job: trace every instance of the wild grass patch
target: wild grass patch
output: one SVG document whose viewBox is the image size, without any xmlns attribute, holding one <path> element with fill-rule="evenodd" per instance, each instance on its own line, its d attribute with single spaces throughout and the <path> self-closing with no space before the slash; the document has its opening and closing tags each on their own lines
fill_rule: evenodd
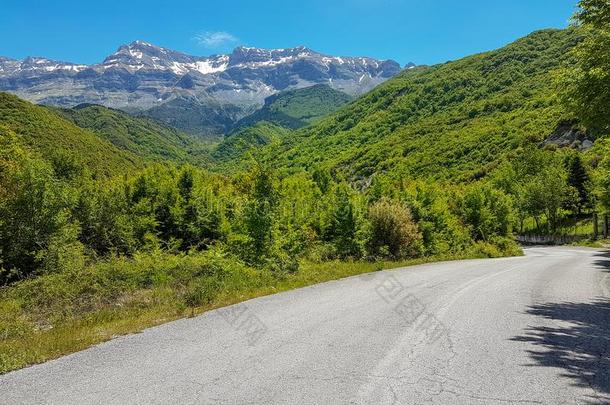
<svg viewBox="0 0 610 405">
<path fill-rule="evenodd" d="M 209 310 L 261 296 L 360 274 L 440 260 L 450 260 L 471 257 L 489 257 L 503 254 L 498 250 L 491 251 L 478 245 L 460 255 L 439 256 L 399 261 L 331 261 L 319 263 L 303 262 L 296 273 L 283 273 L 251 268 L 214 250 L 203 253 L 181 254 L 158 252 L 148 255 L 137 255 L 133 258 L 115 257 L 71 271 L 49 274 L 22 281 L 0 290 L 0 374 L 80 350 L 121 335 L 137 332 L 146 328 L 184 317 L 193 316 Z"/>
</svg>

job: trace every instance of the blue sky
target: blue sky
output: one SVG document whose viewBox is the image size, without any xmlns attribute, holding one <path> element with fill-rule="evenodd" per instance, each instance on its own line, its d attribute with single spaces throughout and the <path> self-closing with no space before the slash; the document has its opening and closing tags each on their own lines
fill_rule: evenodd
<svg viewBox="0 0 610 405">
<path fill-rule="evenodd" d="M 144 0 L 71 1 L 65 0 L 0 0 L 0 55 L 20 59 L 30 55 L 82 63 L 97 63 L 121 45 L 138 39 L 196 55 L 205 55 L 228 52 L 238 44 L 267 48 L 282 48 L 303 45 L 324 53 L 342 56 L 369 56 L 384 59 L 393 59 L 403 64 L 412 61 L 419 64 L 431 64 L 459 58 L 474 53 L 497 48 L 537 29 L 566 27 L 577 0 L 261 0 L 257 1 L 235 0 L 164 1 Z"/>
</svg>

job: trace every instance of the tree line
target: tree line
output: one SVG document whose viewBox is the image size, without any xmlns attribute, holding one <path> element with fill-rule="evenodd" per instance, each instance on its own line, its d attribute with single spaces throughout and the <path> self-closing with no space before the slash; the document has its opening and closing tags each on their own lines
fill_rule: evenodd
<svg viewBox="0 0 610 405">
<path fill-rule="evenodd" d="M 514 251 L 513 232 L 524 232 L 528 218 L 534 221 L 537 232 L 557 232 L 565 218 L 588 214 L 594 209 L 610 211 L 610 164 L 603 141 L 592 154 L 584 155 L 570 149 L 540 148 L 528 144 L 514 151 L 507 159 L 478 180 L 467 183 L 416 180 L 378 173 L 369 177 L 367 187 L 323 166 L 282 174 L 261 163 L 252 163 L 250 170 L 227 176 L 188 165 L 154 164 L 131 174 L 109 178 L 88 171 L 75 156 L 60 153 L 42 157 L 24 147 L 18 136 L 5 129 L 0 140 L 0 284 L 7 284 L 35 275 L 81 268 L 88 263 L 114 256 L 132 256 L 158 250 L 179 254 L 213 249 L 253 267 L 281 273 L 297 271 L 300 260 L 393 259 L 455 254 L 470 249 L 488 256 Z M 608 133 L 609 121 L 610 76 L 606 74 L 610 52 L 610 5 L 605 0 L 582 0 L 576 19 L 577 29 L 584 31 L 584 38 L 574 51 L 575 65 L 562 70 L 560 96 L 567 113 L 599 137 Z"/>
<path fill-rule="evenodd" d="M 479 242 L 491 244 L 498 242 L 507 244 L 511 230 L 512 206 L 508 197 L 505 206 L 499 208 L 491 202 L 496 196 L 475 187 L 464 190 L 457 187 L 449 190 L 424 182 L 396 182 L 378 177 L 368 190 L 358 190 L 349 182 L 322 168 L 283 176 L 262 165 L 253 164 L 251 170 L 228 177 L 188 165 L 155 164 L 135 173 L 109 178 L 98 177 L 80 164 L 77 158 L 65 154 L 44 159 L 23 148 L 16 135 L 3 137 L 0 147 L 0 283 L 5 284 L 40 274 L 69 270 L 111 256 L 131 256 L 161 249 L 178 254 L 216 249 L 251 266 L 279 272 L 295 272 L 300 260 L 365 259 L 386 258 L 397 259 L 459 252 Z"/>
</svg>

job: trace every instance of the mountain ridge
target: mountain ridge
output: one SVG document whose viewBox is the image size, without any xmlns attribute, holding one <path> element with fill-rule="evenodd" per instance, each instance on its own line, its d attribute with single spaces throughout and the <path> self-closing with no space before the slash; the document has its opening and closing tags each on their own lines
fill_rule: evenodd
<svg viewBox="0 0 610 405">
<path fill-rule="evenodd" d="M 153 161 L 163 162 L 169 161 L 179 164 L 190 163 L 205 167 L 208 163 L 207 152 L 204 144 L 198 141 L 193 137 L 163 124 L 150 119 L 132 116 L 120 110 L 93 104 L 81 104 L 70 109 L 53 107 L 48 107 L 49 109 L 83 129 L 93 132 L 102 139 L 111 143 L 120 149 L 133 154 L 148 162 Z"/>
<path fill-rule="evenodd" d="M 100 63 L 89 65 L 58 61 L 42 57 L 29 57 L 21 61 L 0 57 L 0 91 L 6 91 L 32 102 L 69 108 L 82 103 L 98 104 L 131 112 L 138 112 L 174 125 L 187 119 L 190 123 L 188 127 L 177 127 L 193 134 L 205 136 L 226 133 L 232 124 L 263 105 L 264 99 L 278 92 L 324 84 L 353 96 L 360 95 L 399 73 L 402 67 L 394 60 L 381 60 L 365 57 L 343 57 L 326 55 L 304 47 L 272 49 L 237 47 L 228 55 L 194 56 L 139 40 L 120 47 Z M 194 110 L 194 117 L 184 117 L 184 110 L 197 105 L 202 106 L 201 111 Z"/>
<path fill-rule="evenodd" d="M 265 62 L 269 59 L 287 57 L 319 56 L 345 63 L 355 63 L 356 59 L 363 63 L 368 63 L 378 66 L 386 62 L 400 66 L 398 62 L 391 59 L 378 59 L 365 56 L 333 56 L 316 51 L 303 45 L 290 48 L 263 48 L 243 46 L 238 46 L 229 54 L 194 55 L 160 46 L 141 40 L 135 40 L 128 44 L 120 45 L 115 52 L 105 57 L 102 62 L 89 64 L 72 62 L 53 59 L 44 56 L 34 55 L 28 55 L 22 60 L 0 55 L 0 62 L 29 65 L 38 61 L 45 61 L 54 63 L 58 65 L 53 70 L 61 69 L 65 65 L 82 69 L 100 67 L 110 67 L 119 61 L 121 56 L 142 60 L 144 56 L 160 58 L 162 56 L 170 56 L 174 61 L 186 63 L 195 61 L 214 60 L 227 61 L 230 67 L 244 63 L 255 63 Z M 201 73 L 211 73 L 207 70 L 203 69 L 199 66 L 192 66 L 192 70 L 197 70 Z M 1 69 L 5 66 L 0 65 L 0 74 L 10 72 L 8 69 Z M 416 66 L 413 62 L 409 62 L 403 67 L 408 68 Z M 177 73 L 184 73 L 174 67 L 173 71 Z"/>
</svg>

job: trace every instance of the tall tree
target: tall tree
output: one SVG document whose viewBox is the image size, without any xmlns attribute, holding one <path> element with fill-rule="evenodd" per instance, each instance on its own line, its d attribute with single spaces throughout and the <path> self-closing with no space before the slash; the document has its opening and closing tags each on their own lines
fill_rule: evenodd
<svg viewBox="0 0 610 405">
<path fill-rule="evenodd" d="M 357 239 L 358 227 L 358 223 L 357 216 L 353 202 L 352 202 L 348 191 L 349 187 L 345 184 L 341 184 L 337 189 L 336 194 L 336 201 L 333 213 L 332 231 L 335 246 L 340 256 L 344 257 L 357 256 L 360 254 L 360 250 Z"/>
<path fill-rule="evenodd" d="M 610 71 L 608 67 L 610 63 L 610 0 L 580 0 L 579 5 L 579 10 L 574 17 L 574 24 L 577 28 L 583 34 L 584 38 L 574 50 L 574 64 L 563 73 L 561 84 L 562 89 L 560 93 L 565 104 L 572 113 L 576 115 L 587 128 L 595 132 L 608 133 L 610 129 Z"/>
<path fill-rule="evenodd" d="M 7 138 L 0 137 L 0 286 L 26 276 L 37 273 L 41 264 L 40 254 L 47 249 L 52 239 L 60 234 L 67 224 L 68 212 L 72 199 L 65 184 L 53 177 L 53 168 L 48 164 L 35 158 L 17 144 L 14 134 L 9 133 Z"/>
<path fill-rule="evenodd" d="M 590 202 L 589 187 L 589 176 L 584 166 L 582 159 L 579 155 L 574 155 L 569 158 L 567 162 L 567 179 L 568 185 L 574 188 L 577 192 L 577 198 L 574 202 L 579 215 L 581 213 L 582 209 L 588 206 Z"/>
<path fill-rule="evenodd" d="M 246 230 L 251 242 L 250 262 L 254 264 L 260 263 L 266 259 L 270 254 L 273 243 L 273 229 L 276 219 L 276 212 L 279 201 L 279 196 L 276 183 L 277 181 L 273 173 L 267 168 L 258 166 L 254 172 L 253 187 L 250 197 L 250 200 L 246 208 L 246 215 L 245 220 Z"/>
</svg>

